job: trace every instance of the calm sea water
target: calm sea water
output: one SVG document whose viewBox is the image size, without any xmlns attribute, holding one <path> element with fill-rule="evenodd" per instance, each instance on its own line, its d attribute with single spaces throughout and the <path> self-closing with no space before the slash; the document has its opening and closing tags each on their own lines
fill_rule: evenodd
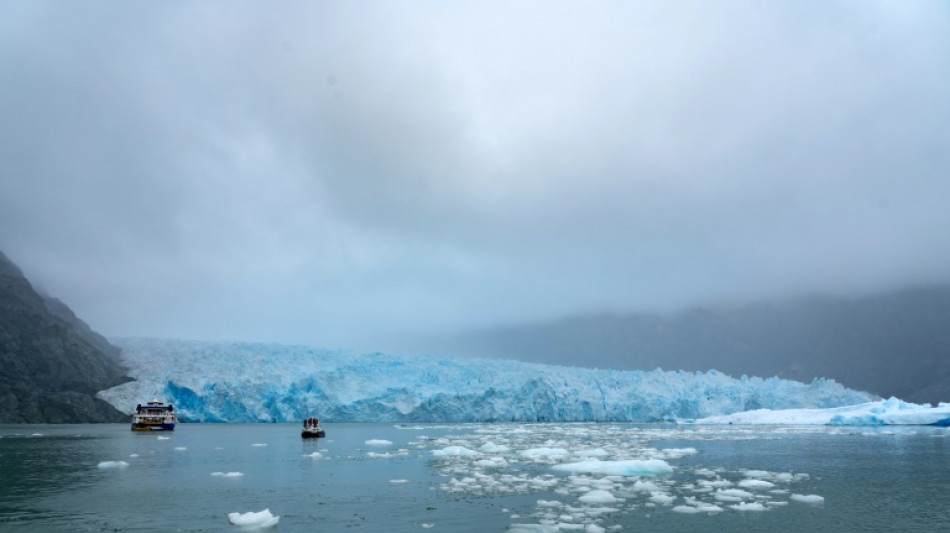
<svg viewBox="0 0 950 533">
<path fill-rule="evenodd" d="M 0 425 L 0 530 L 16 531 L 245 531 L 229 523 L 228 513 L 269 510 L 280 519 L 274 531 L 462 531 L 950 531 L 950 430 L 943 428 L 767 428 L 605 424 L 455 425 L 327 424 L 327 439 L 301 440 L 297 425 L 181 424 L 172 434 L 132 433 L 126 425 Z M 583 461 L 642 461 L 658 459 L 672 466 L 672 474 L 638 476 L 555 470 L 553 465 Z"/>
</svg>

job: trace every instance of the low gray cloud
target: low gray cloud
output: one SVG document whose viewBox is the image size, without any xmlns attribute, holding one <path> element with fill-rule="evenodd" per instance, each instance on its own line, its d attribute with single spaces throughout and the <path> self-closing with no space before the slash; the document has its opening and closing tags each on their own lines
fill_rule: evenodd
<svg viewBox="0 0 950 533">
<path fill-rule="evenodd" d="M 714 302 L 738 302 L 816 292 L 855 293 L 948 280 L 950 169 L 950 18 L 942 3 L 834 2 L 822 6 L 794 3 L 473 3 L 154 3 L 150 4 L 7 2 L 0 9 L 0 247 L 37 282 L 106 334 L 265 340 L 380 349 L 400 337 L 603 310 L 672 309 Z"/>
</svg>

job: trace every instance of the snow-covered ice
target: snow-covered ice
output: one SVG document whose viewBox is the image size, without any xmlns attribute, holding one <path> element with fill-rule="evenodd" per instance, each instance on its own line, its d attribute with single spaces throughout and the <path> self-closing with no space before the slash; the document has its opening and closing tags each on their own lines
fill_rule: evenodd
<svg viewBox="0 0 950 533">
<path fill-rule="evenodd" d="M 364 444 L 368 446 L 383 447 L 392 446 L 393 442 L 388 440 L 380 439 L 372 439 L 364 441 Z"/>
<path fill-rule="evenodd" d="M 128 463 L 124 461 L 104 461 L 97 464 L 98 468 L 102 469 L 106 469 L 123 468 L 128 466 Z"/>
<path fill-rule="evenodd" d="M 211 476 L 221 477 L 234 478 L 238 477 L 242 477 L 245 475 L 241 472 L 234 471 L 232 472 L 211 472 Z"/>
<path fill-rule="evenodd" d="M 174 404 L 182 422 L 296 422 L 319 412 L 322 420 L 372 422 L 579 421 L 648 421 L 696 419 L 757 409 L 825 408 L 859 404 L 877 399 L 869 394 L 848 389 L 833 381 L 818 379 L 808 384 L 775 378 L 735 378 L 716 372 L 598 370 L 524 363 L 515 361 L 347 353 L 271 344 L 224 343 L 144 339 L 114 339 L 134 380 L 99 393 L 100 397 L 125 412 L 143 398 L 159 394 Z M 161 358 L 163 365 L 152 363 Z"/>
</svg>

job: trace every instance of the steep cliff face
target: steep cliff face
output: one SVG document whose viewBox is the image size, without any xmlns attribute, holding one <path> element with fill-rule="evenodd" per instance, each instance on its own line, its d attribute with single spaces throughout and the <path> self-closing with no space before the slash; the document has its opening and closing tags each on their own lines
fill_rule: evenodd
<svg viewBox="0 0 950 533">
<path fill-rule="evenodd" d="M 38 294 L 16 265 L 0 252 L 0 423 L 22 423 L 118 422 L 128 420 L 127 416 L 95 397 L 95 393 L 126 381 L 125 370 L 117 361 L 118 350 L 76 317 L 68 307 L 58 300 Z"/>
</svg>

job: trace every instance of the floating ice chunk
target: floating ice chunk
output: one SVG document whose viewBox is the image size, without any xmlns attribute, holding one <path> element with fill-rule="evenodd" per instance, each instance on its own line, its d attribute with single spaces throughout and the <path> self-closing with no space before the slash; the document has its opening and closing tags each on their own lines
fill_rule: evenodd
<svg viewBox="0 0 950 533">
<path fill-rule="evenodd" d="M 317 451 L 315 451 L 310 454 L 306 454 L 302 456 L 305 457 L 315 459 L 319 459 L 323 458 L 323 454 Z"/>
<path fill-rule="evenodd" d="M 738 486 L 744 488 L 754 490 L 763 490 L 775 488 L 775 484 L 767 481 L 755 479 L 749 479 L 738 482 Z"/>
<path fill-rule="evenodd" d="M 475 451 L 462 446 L 449 446 L 439 450 L 433 450 L 431 454 L 439 457 L 460 456 L 472 456 L 479 455 L 479 453 Z"/>
<path fill-rule="evenodd" d="M 489 453 L 502 453 L 510 450 L 510 448 L 506 446 L 501 445 L 497 445 L 489 440 L 479 448 L 482 452 Z"/>
<path fill-rule="evenodd" d="M 129 457 L 134 458 L 139 457 L 139 455 L 134 453 L 133 453 L 129 455 Z"/>
<path fill-rule="evenodd" d="M 723 490 L 717 490 L 713 497 L 719 501 L 734 502 L 740 502 L 745 499 L 750 499 L 755 496 L 750 492 L 739 489 L 725 489 Z"/>
<path fill-rule="evenodd" d="M 170 440 L 170 437 L 160 436 L 158 436 L 157 439 L 160 440 Z"/>
<path fill-rule="evenodd" d="M 265 447 L 269 445 L 266 443 L 253 443 L 252 446 L 255 447 Z"/>
<path fill-rule="evenodd" d="M 590 523 L 585 528 L 585 533 L 605 533 L 606 529 L 593 523 Z"/>
<path fill-rule="evenodd" d="M 552 467 L 556 470 L 580 473 L 603 474 L 631 476 L 656 475 L 672 473 L 673 468 L 663 460 L 654 459 L 646 460 L 631 460 L 609 461 L 592 460 L 556 465 Z"/>
<path fill-rule="evenodd" d="M 421 527 L 425 529 L 429 529 L 434 527 L 434 524 L 432 523 L 425 523 L 421 524 Z"/>
<path fill-rule="evenodd" d="M 502 468 L 507 467 L 509 463 L 504 457 L 499 456 L 496 456 L 485 459 L 477 460 L 473 462 L 474 465 L 489 468 Z"/>
<path fill-rule="evenodd" d="M 593 490 L 579 497 L 579 501 L 586 503 L 614 503 L 622 500 L 615 497 L 611 492 L 604 490 Z"/>
<path fill-rule="evenodd" d="M 698 484 L 703 487 L 714 488 L 722 488 L 732 486 L 733 484 L 732 482 L 727 480 L 718 479 L 716 480 L 699 480 Z"/>
<path fill-rule="evenodd" d="M 228 517 L 231 524 L 249 528 L 268 528 L 277 525 L 280 517 L 272 515 L 268 508 L 259 512 L 238 513 L 238 512 L 229 513 Z"/>
<path fill-rule="evenodd" d="M 604 449 L 600 448 L 595 449 L 574 451 L 574 455 L 581 457 L 604 457 L 610 455 Z"/>
<path fill-rule="evenodd" d="M 187 450 L 187 447 L 181 446 L 180 446 L 173 448 L 177 451 L 183 451 Z"/>
<path fill-rule="evenodd" d="M 392 441 L 381 439 L 371 439 L 365 441 L 364 444 L 368 446 L 384 447 L 393 445 Z"/>
<path fill-rule="evenodd" d="M 238 472 L 212 472 L 211 475 L 218 477 L 227 477 L 231 478 L 244 476 L 243 472 Z"/>
<path fill-rule="evenodd" d="M 745 502 L 741 502 L 734 505 L 730 505 L 729 507 L 738 511 L 766 511 L 767 507 L 762 504 L 758 502 L 753 502 L 749 503 Z"/>
<path fill-rule="evenodd" d="M 105 461 L 98 463 L 98 468 L 104 469 L 124 468 L 128 466 L 128 463 L 124 461 Z"/>
<path fill-rule="evenodd" d="M 676 459 L 684 457 L 690 455 L 694 455 L 699 452 L 694 448 L 690 447 L 691 448 L 675 448 L 665 449 L 661 450 L 661 456 L 668 459 Z"/>
<path fill-rule="evenodd" d="M 506 530 L 507 533 L 557 533 L 559 529 L 556 525 L 550 524 L 511 524 Z"/>
<path fill-rule="evenodd" d="M 521 451 L 520 455 L 531 458 L 546 457 L 564 457 L 570 454 L 567 450 L 560 448 L 534 448 Z"/>
<path fill-rule="evenodd" d="M 393 479 L 389 480 L 390 485 L 391 484 L 404 484 L 409 483 L 409 480 L 405 479 Z"/>
<path fill-rule="evenodd" d="M 817 495 L 811 494 L 813 495 L 791 494 L 790 499 L 798 502 L 805 503 L 816 504 L 824 502 L 824 497 Z"/>
<path fill-rule="evenodd" d="M 674 512 L 686 514 L 694 514 L 702 512 L 698 507 L 682 505 L 678 505 L 672 508 L 673 513 Z"/>
<path fill-rule="evenodd" d="M 30 435 L 33 437 L 41 437 L 45 435 L 41 433 L 40 433 L 34 433 Z"/>
<path fill-rule="evenodd" d="M 643 492 L 662 492 L 659 486 L 649 481 L 637 480 L 634 484 L 632 488 L 634 491 Z"/>
<path fill-rule="evenodd" d="M 664 492 L 652 492 L 649 499 L 650 501 L 659 505 L 670 505 L 675 501 L 675 497 L 668 494 Z"/>
<path fill-rule="evenodd" d="M 550 501 L 542 500 L 537 500 L 537 507 L 542 508 L 559 508 L 565 506 L 562 502 L 554 500 Z"/>
</svg>

